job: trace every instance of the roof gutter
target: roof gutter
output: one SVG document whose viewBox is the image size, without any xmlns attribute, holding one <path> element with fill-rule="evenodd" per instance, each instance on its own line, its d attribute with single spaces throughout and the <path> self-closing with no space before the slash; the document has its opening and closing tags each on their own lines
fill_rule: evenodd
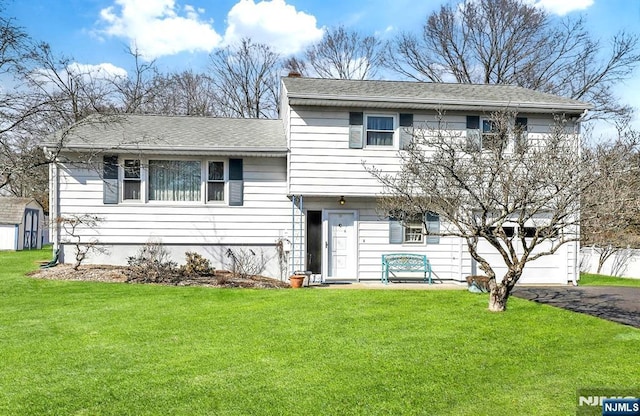
<svg viewBox="0 0 640 416">
<path fill-rule="evenodd" d="M 133 154 L 142 152 L 156 154 L 195 155 L 237 155 L 274 156 L 272 157 L 284 156 L 288 153 L 288 149 L 284 147 L 249 147 L 245 148 L 239 147 L 229 147 L 207 148 L 198 147 L 162 146 L 146 147 L 148 146 L 129 146 L 123 145 L 111 147 L 105 146 L 93 146 L 86 144 L 80 144 L 76 145 L 68 144 L 64 146 L 63 150 L 68 151 L 86 152 L 107 151 Z"/>
<path fill-rule="evenodd" d="M 368 107 L 379 108 L 383 107 L 390 108 L 435 109 L 458 109 L 462 110 L 477 109 L 495 109 L 514 108 L 523 111 L 539 112 L 560 111 L 582 112 L 593 107 L 589 104 L 557 103 L 545 103 L 498 101 L 474 100 L 463 101 L 455 99 L 424 99 L 389 97 L 370 97 L 302 94 L 290 95 L 289 101 L 291 105 L 335 106 L 340 107 Z"/>
</svg>

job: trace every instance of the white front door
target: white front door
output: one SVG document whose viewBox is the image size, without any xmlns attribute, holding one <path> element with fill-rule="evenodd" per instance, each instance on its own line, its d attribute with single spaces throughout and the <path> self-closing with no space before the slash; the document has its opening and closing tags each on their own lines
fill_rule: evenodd
<svg viewBox="0 0 640 416">
<path fill-rule="evenodd" d="M 356 213 L 352 211 L 336 212 L 327 212 L 327 238 L 325 246 L 327 254 L 327 278 L 357 279 L 357 260 L 356 229 L 355 225 L 356 219 Z"/>
</svg>

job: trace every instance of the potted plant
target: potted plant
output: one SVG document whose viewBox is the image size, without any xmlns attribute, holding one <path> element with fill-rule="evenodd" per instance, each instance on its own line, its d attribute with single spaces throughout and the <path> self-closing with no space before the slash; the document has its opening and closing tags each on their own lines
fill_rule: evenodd
<svg viewBox="0 0 640 416">
<path fill-rule="evenodd" d="M 301 288 L 303 284 L 304 280 L 306 276 L 305 274 L 298 272 L 297 272 L 292 275 L 289 277 L 291 287 L 294 288 Z"/>
</svg>

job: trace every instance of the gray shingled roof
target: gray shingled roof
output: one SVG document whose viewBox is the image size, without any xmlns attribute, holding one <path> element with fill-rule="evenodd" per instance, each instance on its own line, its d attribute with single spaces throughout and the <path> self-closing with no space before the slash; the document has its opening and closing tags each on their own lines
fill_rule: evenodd
<svg viewBox="0 0 640 416">
<path fill-rule="evenodd" d="M 391 108 L 424 109 L 455 109 L 466 110 L 473 109 L 488 111 L 508 107 L 526 111 L 537 112 L 560 111 L 574 113 L 580 113 L 587 109 L 592 108 L 590 104 L 558 96 L 511 85 L 492 85 L 395 81 L 321 79 L 298 77 L 285 77 L 283 81 L 291 105 Z"/>
<path fill-rule="evenodd" d="M 25 208 L 30 202 L 35 201 L 31 198 L 4 197 L 0 197 L 0 224 L 21 224 L 23 221 Z"/>
<path fill-rule="evenodd" d="M 287 152 L 286 141 L 283 124 L 281 120 L 172 116 L 123 114 L 110 116 L 92 116 L 77 124 L 67 131 L 58 133 L 51 142 L 43 144 L 48 147 L 56 147 L 62 138 L 64 148 L 69 150 L 116 149 L 127 151 L 149 150 L 179 154 L 187 154 L 195 152 L 227 153 L 252 152 Z"/>
</svg>

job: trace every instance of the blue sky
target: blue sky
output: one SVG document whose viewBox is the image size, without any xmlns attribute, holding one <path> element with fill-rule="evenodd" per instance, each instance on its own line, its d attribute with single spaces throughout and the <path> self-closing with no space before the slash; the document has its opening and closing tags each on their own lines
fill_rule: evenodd
<svg viewBox="0 0 640 416">
<path fill-rule="evenodd" d="M 124 51 L 130 45 L 135 44 L 149 59 L 154 58 L 162 70 L 178 70 L 190 68 L 197 72 L 205 69 L 208 54 L 220 47 L 247 36 L 272 46 L 285 55 L 298 52 L 321 37 L 324 28 L 341 24 L 368 34 L 374 33 L 385 39 L 391 39 L 401 31 L 419 32 L 427 14 L 437 9 L 445 0 L 230 0 L 5 0 L 6 15 L 15 19 L 34 39 L 48 42 L 55 52 L 64 54 L 82 65 L 110 64 L 125 70 L 131 67 L 132 61 Z M 606 45 L 611 36 L 621 30 L 640 33 L 640 0 L 529 0 L 556 16 L 584 16 L 590 31 Z M 640 71 L 636 71 L 632 80 L 619 87 L 619 94 L 625 101 L 640 108 Z"/>
</svg>

